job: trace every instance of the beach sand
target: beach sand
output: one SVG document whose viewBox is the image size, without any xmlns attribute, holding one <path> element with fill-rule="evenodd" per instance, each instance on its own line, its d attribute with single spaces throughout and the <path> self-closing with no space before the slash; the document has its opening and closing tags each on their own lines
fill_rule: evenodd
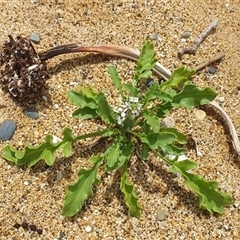
<svg viewBox="0 0 240 240">
<path fill-rule="evenodd" d="M 51 240 L 56 239 L 120 239 L 193 239 L 240 239 L 240 159 L 233 149 L 228 128 L 219 113 L 209 106 L 199 108 L 207 113 L 203 121 L 196 118 L 196 110 L 177 109 L 171 113 L 178 129 L 195 137 L 203 157 L 198 157 L 193 149 L 187 150 L 187 155 L 198 164 L 197 172 L 209 180 L 219 181 L 219 189 L 233 196 L 236 203 L 226 208 L 223 215 L 211 214 L 199 208 L 197 197 L 183 185 L 183 180 L 171 172 L 162 160 L 151 155 L 147 166 L 134 157 L 129 165 L 128 174 L 135 187 L 142 210 L 141 218 L 129 218 L 119 187 L 119 172 L 108 172 L 100 171 L 99 177 L 102 182 L 94 187 L 94 196 L 86 201 L 82 210 L 72 218 L 66 218 L 61 215 L 63 200 L 68 185 L 76 180 L 78 169 L 90 167 L 89 157 L 101 151 L 103 145 L 89 150 L 88 145 L 95 141 L 90 140 L 74 145 L 72 157 L 64 158 L 59 152 L 56 163 L 51 168 L 41 163 L 32 168 L 16 166 L 1 158 L 0 163 L 0 239 L 6 240 L 35 239 Z M 138 1 L 128 0 L 116 1 L 36 0 L 0 1 L 1 5 L 0 32 L 0 45 L 9 40 L 7 35 L 28 37 L 34 33 L 39 35 L 41 39 L 40 44 L 34 44 L 35 49 L 40 52 L 58 45 L 77 42 L 83 45 L 104 44 L 116 44 L 140 49 L 145 39 L 152 41 L 160 63 L 172 71 L 177 67 L 183 65 L 192 68 L 221 52 L 226 54 L 213 75 L 203 70 L 196 74 L 192 80 L 199 87 L 209 86 L 216 90 L 222 106 L 231 118 L 237 130 L 240 131 L 240 82 L 239 78 L 240 72 L 240 1 L 221 0 L 215 1 L 205 0 L 201 1 L 155 0 Z M 25 143 L 40 144 L 48 133 L 61 138 L 63 127 L 70 127 L 76 135 L 96 130 L 102 127 L 101 123 L 72 119 L 71 114 L 76 109 L 67 98 L 67 91 L 78 86 L 92 86 L 95 90 L 104 92 L 109 100 L 114 102 L 118 96 L 110 80 L 107 70 L 108 65 L 115 65 L 121 77 L 126 80 L 133 78 L 135 63 L 128 59 L 90 54 L 65 54 L 47 61 L 51 76 L 41 97 L 33 102 L 21 103 L 14 101 L 8 93 L 1 91 L 0 98 L 0 123 L 7 118 L 16 122 L 17 129 L 11 141 L 0 141 L 0 150 L 9 144 L 19 148 Z M 184 55 L 181 61 L 177 57 L 177 53 L 180 48 L 191 45 L 194 40 L 216 17 L 220 20 L 216 30 L 208 36 L 198 49 L 195 55 Z M 32 231 L 13 227 L 15 223 L 23 223 L 34 224 L 43 231 L 41 235 Z M 30 119 L 22 113 L 25 108 L 35 109 L 39 115 L 38 119 Z M 186 30 L 192 34 L 185 41 L 181 41 L 181 36 Z M 165 214 L 165 218 L 159 221 L 158 214 L 162 210 Z M 154 74 L 154 79 L 159 80 Z"/>
</svg>

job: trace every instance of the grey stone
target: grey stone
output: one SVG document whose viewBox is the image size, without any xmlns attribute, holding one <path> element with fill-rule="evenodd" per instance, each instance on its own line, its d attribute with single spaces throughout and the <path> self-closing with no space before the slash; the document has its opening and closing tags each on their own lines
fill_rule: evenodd
<svg viewBox="0 0 240 240">
<path fill-rule="evenodd" d="M 208 72 L 211 74 L 215 74 L 216 72 L 216 68 L 212 66 L 208 69 Z"/>
<path fill-rule="evenodd" d="M 191 32 L 190 31 L 186 31 L 181 34 L 181 39 L 186 39 L 190 37 L 191 36 Z"/>
<path fill-rule="evenodd" d="M 38 117 L 38 113 L 34 110 L 29 108 L 24 110 L 24 114 L 28 117 L 33 119 L 37 119 Z"/>
<path fill-rule="evenodd" d="M 33 34 L 30 36 L 30 40 L 36 43 L 39 43 L 40 42 L 40 38 L 39 35 L 35 34 Z"/>
<path fill-rule="evenodd" d="M 14 121 L 7 119 L 3 121 L 3 122 L 0 126 L 0 139 L 5 141 L 7 140 L 11 140 L 13 136 L 16 129 L 16 125 Z"/>
<path fill-rule="evenodd" d="M 155 32 L 152 37 L 152 40 L 158 40 L 158 33 Z"/>
<path fill-rule="evenodd" d="M 159 209 L 161 210 L 158 210 L 157 215 L 158 220 L 163 221 L 165 219 L 166 215 L 165 211 L 163 209 Z"/>
</svg>

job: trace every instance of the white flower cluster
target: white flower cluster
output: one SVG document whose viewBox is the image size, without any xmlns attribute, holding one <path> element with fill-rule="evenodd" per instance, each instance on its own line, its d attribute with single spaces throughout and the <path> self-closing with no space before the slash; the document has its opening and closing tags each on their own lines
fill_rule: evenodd
<svg viewBox="0 0 240 240">
<path fill-rule="evenodd" d="M 130 118 L 134 119 L 140 114 L 143 104 L 140 104 L 139 102 L 139 98 L 135 97 L 130 97 L 128 101 L 126 101 L 119 107 L 114 107 L 114 109 L 113 109 L 116 114 L 116 116 L 118 124 L 122 124 L 122 122 L 128 117 L 132 117 Z"/>
</svg>

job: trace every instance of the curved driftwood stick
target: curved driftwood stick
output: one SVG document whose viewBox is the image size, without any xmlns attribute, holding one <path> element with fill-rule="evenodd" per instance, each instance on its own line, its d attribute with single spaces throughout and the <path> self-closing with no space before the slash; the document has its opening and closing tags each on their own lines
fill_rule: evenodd
<svg viewBox="0 0 240 240">
<path fill-rule="evenodd" d="M 99 45 L 87 46 L 83 46 L 76 44 L 66 44 L 68 45 L 63 45 L 49 49 L 49 50 L 40 54 L 39 55 L 40 60 L 44 61 L 48 60 L 48 59 L 58 55 L 67 53 L 88 52 L 97 53 L 105 55 L 121 57 L 127 58 L 132 60 L 137 61 L 140 55 L 139 51 L 132 48 L 122 46 L 114 45 Z M 161 63 L 156 63 L 156 64 L 153 70 L 157 73 L 156 74 L 160 76 L 166 80 L 170 78 L 171 74 L 171 72 L 160 64 Z"/>
<path fill-rule="evenodd" d="M 139 51 L 131 48 L 115 45 L 103 45 L 85 46 L 81 46 L 77 44 L 68 44 L 52 48 L 45 52 L 39 54 L 40 61 L 45 61 L 53 57 L 58 55 L 67 53 L 86 52 L 90 52 L 97 53 L 105 55 L 122 57 L 137 61 L 140 55 Z M 240 156 L 240 144 L 236 130 L 229 116 L 223 109 L 216 101 L 209 102 L 209 105 L 213 106 L 222 116 L 225 120 L 229 128 L 232 139 L 233 147 Z M 153 70 L 159 76 L 167 80 L 171 77 L 171 71 L 167 69 L 159 63 L 157 62 Z M 195 70 L 197 71 L 201 69 L 209 64 L 218 60 L 226 55 L 222 53 L 215 57 L 212 61 L 210 60 L 196 67 Z"/>
</svg>

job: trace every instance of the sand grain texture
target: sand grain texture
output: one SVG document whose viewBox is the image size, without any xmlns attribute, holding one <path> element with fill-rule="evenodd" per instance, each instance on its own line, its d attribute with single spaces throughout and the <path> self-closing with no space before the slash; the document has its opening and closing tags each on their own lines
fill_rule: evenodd
<svg viewBox="0 0 240 240">
<path fill-rule="evenodd" d="M 196 138 L 203 156 L 198 158 L 193 150 L 188 150 L 188 155 L 198 163 L 199 167 L 197 171 L 208 179 L 219 181 L 221 190 L 234 196 L 235 204 L 226 208 L 224 216 L 211 215 L 198 208 L 198 201 L 195 195 L 181 185 L 182 181 L 176 175 L 172 174 L 161 160 L 152 156 L 149 160 L 149 168 L 133 158 L 129 169 L 129 173 L 138 193 L 143 211 L 141 219 L 127 218 L 127 210 L 123 203 L 123 198 L 119 190 L 119 172 L 107 173 L 101 172 L 102 183 L 94 188 L 95 196 L 86 202 L 82 211 L 73 218 L 65 218 L 61 216 L 62 201 L 68 184 L 76 179 L 78 169 L 91 166 L 87 158 L 100 149 L 88 150 L 87 146 L 91 141 L 85 141 L 82 147 L 77 143 L 74 147 L 74 155 L 66 160 L 59 154 L 57 163 L 50 168 L 40 164 L 31 169 L 15 166 L 0 158 L 0 239 L 42 239 L 46 240 L 59 239 L 175 239 L 240 239 L 240 169 L 239 158 L 233 150 L 229 133 L 220 115 L 210 107 L 206 106 L 202 108 L 207 114 L 204 120 L 197 119 L 194 112 L 180 109 L 172 113 L 176 123 L 176 127 Z M 1 9 L 0 26 L 0 45 L 4 43 L 10 34 L 14 37 L 20 35 L 28 37 L 35 32 L 40 36 L 42 42 L 34 47 L 40 52 L 57 45 L 78 42 L 85 45 L 100 44 L 119 44 L 139 49 L 146 38 L 153 41 L 159 62 L 172 71 L 176 67 L 182 65 L 193 67 L 222 51 L 226 53 L 224 60 L 218 65 L 216 75 L 207 74 L 203 70 L 192 79 L 200 87 L 209 86 L 215 89 L 220 97 L 225 97 L 222 105 L 232 119 L 238 131 L 240 131 L 240 86 L 240 50 L 239 46 L 240 28 L 240 1 L 207 1 L 178 0 L 134 1 L 82 1 L 20 0 L 8 1 L 0 0 Z M 71 119 L 71 113 L 75 108 L 66 98 L 67 91 L 77 85 L 88 86 L 90 83 L 95 90 L 104 92 L 110 101 L 115 102 L 118 96 L 111 83 L 107 71 L 107 66 L 114 63 L 123 79 L 129 80 L 133 77 L 135 63 L 125 59 L 89 54 L 71 54 L 59 56 L 48 61 L 48 66 L 52 76 L 48 82 L 44 97 L 35 104 L 22 105 L 12 101 L 9 95 L 1 91 L 0 98 L 0 123 L 5 119 L 15 120 L 18 129 L 10 143 L 18 148 L 26 142 L 34 144 L 40 143 L 48 133 L 61 137 L 62 129 L 67 126 L 73 129 L 76 134 L 99 129 L 101 124 Z M 190 46 L 199 33 L 215 19 L 219 17 L 219 26 L 198 48 L 196 55 L 184 55 L 181 62 L 177 57 L 178 50 L 185 46 Z M 13 227 L 16 222 L 22 223 L 24 221 L 44 230 L 42 235 Z M 27 118 L 22 111 L 28 106 L 38 111 L 40 117 L 36 120 Z M 192 34 L 185 42 L 180 41 L 181 34 L 188 31 Z M 158 220 L 157 213 L 163 209 L 166 215 L 162 221 Z M 9 143 L 0 142 L 0 150 Z"/>
</svg>

